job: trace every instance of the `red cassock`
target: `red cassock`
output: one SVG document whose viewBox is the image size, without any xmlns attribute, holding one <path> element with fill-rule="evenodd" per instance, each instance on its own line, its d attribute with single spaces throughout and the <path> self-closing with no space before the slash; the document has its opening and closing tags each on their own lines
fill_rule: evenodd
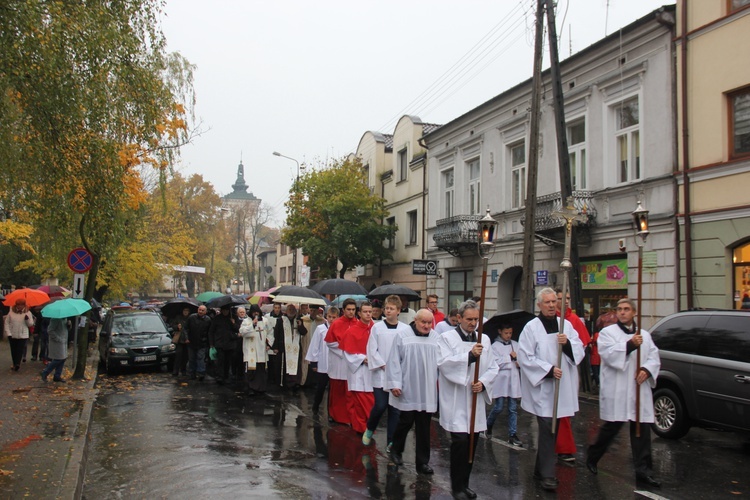
<svg viewBox="0 0 750 500">
<path fill-rule="evenodd" d="M 351 426 L 356 432 L 365 433 L 368 418 L 374 403 L 374 395 L 371 389 L 371 382 L 369 382 L 370 390 L 355 390 L 350 387 L 347 403 Z M 373 323 L 366 324 L 358 320 L 350 326 L 339 345 L 340 348 L 347 353 L 354 354 L 366 355 L 367 351 L 367 345 Z M 359 369 L 362 370 L 368 370 L 367 366 L 363 364 Z M 370 380 L 368 372 L 366 380 Z"/>
<path fill-rule="evenodd" d="M 329 353 L 329 384 L 328 415 L 334 421 L 341 424 L 350 424 L 350 420 L 347 400 L 348 402 L 349 394 L 345 375 L 343 380 L 337 379 L 333 377 L 332 362 L 345 364 L 344 360 L 337 357 L 336 354 Z M 333 322 L 328 329 L 325 339 L 325 343 L 339 343 L 339 349 L 349 327 L 355 322 L 359 322 L 357 318 L 350 319 L 343 316 Z"/>
</svg>

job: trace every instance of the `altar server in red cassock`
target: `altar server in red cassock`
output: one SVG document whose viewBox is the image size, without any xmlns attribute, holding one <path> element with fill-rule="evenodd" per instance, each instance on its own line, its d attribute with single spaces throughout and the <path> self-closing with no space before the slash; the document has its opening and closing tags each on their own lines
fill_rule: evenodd
<svg viewBox="0 0 750 500">
<path fill-rule="evenodd" d="M 332 323 L 325 337 L 325 341 L 329 349 L 328 365 L 329 385 L 329 420 L 342 424 L 351 424 L 347 403 L 349 395 L 347 384 L 347 366 L 340 344 L 344 338 L 350 326 L 360 320 L 356 319 L 356 302 L 352 299 L 346 299 L 342 305 L 342 316 Z"/>
<path fill-rule="evenodd" d="M 371 373 L 368 366 L 367 345 L 373 323 L 371 319 L 372 315 L 372 306 L 370 302 L 363 302 L 359 309 L 359 319 L 350 326 L 339 346 L 344 351 L 347 368 L 347 384 L 349 392 L 349 396 L 347 401 L 352 429 L 359 433 L 365 433 L 367 426 L 367 420 L 374 403 L 374 398 Z"/>
</svg>

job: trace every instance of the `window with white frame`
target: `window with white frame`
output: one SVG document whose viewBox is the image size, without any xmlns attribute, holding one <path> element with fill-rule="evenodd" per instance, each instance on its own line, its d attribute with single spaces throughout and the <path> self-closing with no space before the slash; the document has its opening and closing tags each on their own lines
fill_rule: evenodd
<svg viewBox="0 0 750 500">
<path fill-rule="evenodd" d="M 407 246 L 412 245 L 416 245 L 418 236 L 418 227 L 417 210 L 407 212 L 407 218 L 409 230 L 409 238 Z"/>
<path fill-rule="evenodd" d="M 583 190 L 587 189 L 587 161 L 586 138 L 586 128 L 585 119 L 581 119 L 573 122 L 568 128 L 568 134 L 569 156 L 572 186 L 572 190 Z"/>
<path fill-rule="evenodd" d="M 407 149 L 405 148 L 398 152 L 398 181 L 405 181 L 407 178 L 408 167 L 407 154 Z"/>
<path fill-rule="evenodd" d="M 479 214 L 481 210 L 480 189 L 480 162 L 478 157 L 471 160 L 466 163 L 469 182 L 468 184 L 469 192 L 469 214 L 472 215 Z"/>
<path fill-rule="evenodd" d="M 446 218 L 451 218 L 454 214 L 454 169 L 451 168 L 442 172 L 442 192 L 444 193 L 443 198 L 443 216 Z"/>
<path fill-rule="evenodd" d="M 617 172 L 617 182 L 622 183 L 641 179 L 640 162 L 640 134 L 639 105 L 638 96 L 621 102 L 614 107 Z"/>
<path fill-rule="evenodd" d="M 525 145 L 525 141 L 523 141 L 510 146 L 509 147 L 511 170 L 511 208 L 516 209 L 524 206 L 526 194 L 526 168 Z"/>
</svg>

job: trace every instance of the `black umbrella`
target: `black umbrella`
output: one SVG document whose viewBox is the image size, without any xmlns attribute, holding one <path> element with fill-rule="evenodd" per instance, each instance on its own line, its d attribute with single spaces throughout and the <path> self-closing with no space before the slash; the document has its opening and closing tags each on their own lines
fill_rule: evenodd
<svg viewBox="0 0 750 500">
<path fill-rule="evenodd" d="M 387 285 L 383 285 L 374 289 L 367 293 L 367 297 L 371 299 L 386 300 L 384 299 L 390 295 L 406 296 L 409 302 L 421 300 L 421 296 L 413 290 L 405 286 L 394 284 Z"/>
<path fill-rule="evenodd" d="M 103 305 L 96 300 L 97 299 L 92 298 L 90 301 L 90 302 L 92 309 L 100 309 L 102 306 Z"/>
<path fill-rule="evenodd" d="M 245 305 L 249 302 L 243 297 L 238 295 L 229 294 L 209 300 L 205 305 L 210 308 L 220 308 L 230 306 L 234 306 Z"/>
<path fill-rule="evenodd" d="M 189 308 L 194 313 L 203 304 L 195 298 L 185 297 L 178 297 L 169 300 L 161 307 L 161 311 L 165 316 L 170 317 L 179 315 L 184 308 Z"/>
<path fill-rule="evenodd" d="M 510 324 L 513 328 L 513 332 L 512 339 L 517 341 L 521 332 L 526 324 L 536 316 L 521 309 L 517 309 L 507 312 L 498 312 L 483 325 L 483 333 L 487 335 L 493 342 L 498 336 L 499 327 L 505 324 Z"/>
<path fill-rule="evenodd" d="M 354 281 L 337 278 L 333 279 L 322 280 L 309 288 L 323 295 L 341 295 L 345 294 L 356 295 L 366 295 L 367 293 L 366 289 L 360 284 Z"/>
</svg>

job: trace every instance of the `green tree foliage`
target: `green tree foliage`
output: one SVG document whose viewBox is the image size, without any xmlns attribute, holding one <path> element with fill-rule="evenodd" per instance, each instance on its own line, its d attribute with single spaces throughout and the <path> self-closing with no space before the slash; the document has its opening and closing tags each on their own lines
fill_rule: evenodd
<svg viewBox="0 0 750 500">
<path fill-rule="evenodd" d="M 38 263 L 48 263 L 51 255 L 61 268 L 68 250 L 84 244 L 94 256 L 94 265 L 87 278 L 86 298 L 92 298 L 100 261 L 116 260 L 126 242 L 141 230 L 142 220 L 137 217 L 148 197 L 139 171 L 144 165 L 156 168 L 164 182 L 179 151 L 179 146 L 190 140 L 188 122 L 193 104 L 192 66 L 178 54 L 166 54 L 166 43 L 159 28 L 162 3 L 158 0 L 127 0 L 112 2 L 107 0 L 71 1 L 24 0 L 0 4 L 0 155 L 5 159 L 0 177 L 0 205 L 12 211 L 26 213 L 34 229 Z M 75 377 L 82 377 L 86 359 L 85 335 L 78 346 L 79 354 Z"/>
<path fill-rule="evenodd" d="M 282 234 L 282 242 L 294 248 L 301 248 L 304 254 L 310 256 L 311 266 L 320 267 L 320 277 L 343 277 L 346 271 L 360 265 L 372 264 L 391 257 L 391 253 L 383 244 L 396 232 L 396 227 L 382 224 L 383 219 L 388 215 L 383 199 L 371 193 L 365 181 L 363 168 L 359 160 L 342 159 L 323 169 L 308 172 L 295 183 L 286 204 L 287 212 L 286 226 Z M 343 267 L 337 274 L 339 261 Z"/>
</svg>

